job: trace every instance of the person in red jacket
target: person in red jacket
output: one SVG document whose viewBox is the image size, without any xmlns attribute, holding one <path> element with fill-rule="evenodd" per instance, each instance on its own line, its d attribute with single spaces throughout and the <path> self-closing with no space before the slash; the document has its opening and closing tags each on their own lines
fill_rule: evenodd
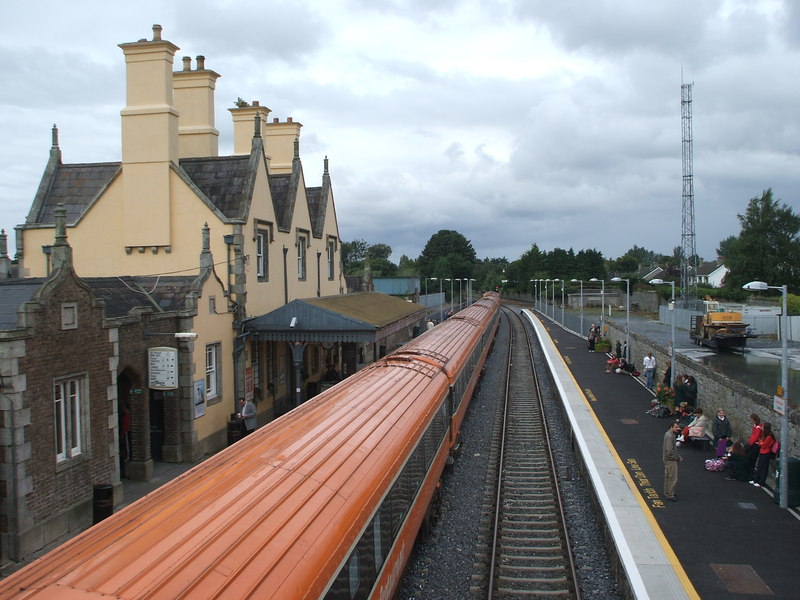
<svg viewBox="0 0 800 600">
<path fill-rule="evenodd" d="M 748 473 L 753 474 L 759 453 L 759 448 L 758 443 L 761 437 L 762 429 L 761 421 L 759 416 L 753 413 L 750 416 L 752 427 L 750 436 L 744 448 L 747 456 L 747 465 Z"/>
<path fill-rule="evenodd" d="M 761 487 L 765 483 L 769 467 L 769 464 L 772 457 L 772 447 L 775 441 L 775 438 L 772 432 L 770 423 L 764 422 L 760 440 L 758 441 L 759 451 L 756 467 L 755 479 L 749 482 L 756 487 Z"/>
</svg>

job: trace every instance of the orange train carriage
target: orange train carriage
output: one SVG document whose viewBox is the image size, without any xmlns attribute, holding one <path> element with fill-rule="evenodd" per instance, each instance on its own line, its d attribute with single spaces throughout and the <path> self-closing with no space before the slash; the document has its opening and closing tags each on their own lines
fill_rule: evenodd
<svg viewBox="0 0 800 600">
<path fill-rule="evenodd" d="M 492 293 L 386 357 L 364 369 L 81 534 L 0 582 L 0 598 L 40 600 L 226 598 L 355 600 L 393 597 L 417 534 L 436 493 L 441 472 L 458 443 L 461 423 L 498 325 L 500 297 Z"/>
</svg>

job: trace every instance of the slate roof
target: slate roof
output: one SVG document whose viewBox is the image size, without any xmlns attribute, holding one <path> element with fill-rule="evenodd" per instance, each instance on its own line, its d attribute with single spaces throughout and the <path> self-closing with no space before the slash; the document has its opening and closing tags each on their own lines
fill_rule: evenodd
<svg viewBox="0 0 800 600">
<path fill-rule="evenodd" d="M 306 194 L 310 217 L 313 235 L 318 238 L 322 236 L 324 226 L 327 203 L 323 197 L 321 187 L 313 187 L 311 188 L 306 188 Z"/>
<path fill-rule="evenodd" d="M 188 158 L 180 159 L 179 163 L 191 180 L 220 211 L 228 218 L 245 218 L 252 190 L 252 180 L 254 175 L 250 166 L 250 155 L 239 155 L 237 156 L 197 158 Z"/>
<path fill-rule="evenodd" d="M 291 226 L 291 209 L 293 205 L 293 200 L 289 195 L 290 184 L 292 175 L 288 174 L 282 174 L 278 175 L 270 175 L 269 179 L 270 189 L 275 209 L 279 229 L 285 231 Z"/>
<path fill-rule="evenodd" d="M 39 289 L 46 279 L 44 278 L 30 278 L 28 279 L 14 279 L 0 280 L 0 330 L 10 330 L 17 329 L 17 309 L 26 302 L 30 301 L 33 296 Z"/>
<path fill-rule="evenodd" d="M 253 332 L 258 339 L 273 340 L 323 342 L 376 342 L 403 328 L 418 322 L 424 315 L 426 308 L 421 305 L 376 292 L 365 292 L 338 296 L 295 300 L 269 313 L 246 321 L 243 325 L 243 330 Z M 289 326 L 296 317 L 295 327 Z"/>
<path fill-rule="evenodd" d="M 194 276 L 148 277 L 125 277 L 114 277 L 82 278 L 97 298 L 105 301 L 105 317 L 109 318 L 126 316 L 132 309 L 144 307 L 159 312 L 180 311 L 185 309 L 187 296 L 192 290 L 192 285 L 195 280 Z M 0 280 L 0 331 L 17 329 L 17 311 L 20 306 L 31 300 L 47 279 L 43 277 Z"/>
<path fill-rule="evenodd" d="M 60 150 L 54 147 L 37 194 L 26 222 L 29 225 L 51 225 L 55 222 L 54 213 L 58 204 L 63 203 L 66 209 L 66 223 L 75 224 L 121 171 L 121 162 L 74 164 L 62 164 Z M 247 155 L 183 158 L 179 160 L 180 169 L 187 179 L 228 219 L 243 219 L 247 217 L 251 202 L 257 165 L 261 150 L 260 146 Z M 292 174 L 269 175 L 269 183 L 279 230 L 289 231 L 295 207 L 299 178 L 296 172 Z M 327 199 L 323 188 L 307 188 L 306 192 L 313 233 L 317 237 L 321 237 L 325 222 Z"/>
<path fill-rule="evenodd" d="M 697 276 L 707 276 L 711 274 L 723 265 L 719 264 L 715 261 L 708 261 L 701 264 L 697 269 Z"/>
<path fill-rule="evenodd" d="M 187 296 L 192 290 L 192 285 L 195 280 L 195 276 L 164 276 L 158 277 L 124 276 L 122 277 L 110 277 L 82 278 L 85 283 L 90 286 L 96 297 L 105 300 L 105 316 L 109 318 L 126 316 L 133 309 L 141 307 L 150 308 L 157 312 L 179 311 L 185 309 Z"/>
<path fill-rule="evenodd" d="M 120 170 L 121 163 L 59 164 L 50 183 L 45 202 L 41 203 L 37 215 L 31 215 L 33 223 L 55 223 L 54 211 L 58 203 L 63 203 L 66 210 L 66 220 L 69 224 L 77 221 L 84 212 L 113 179 Z"/>
</svg>

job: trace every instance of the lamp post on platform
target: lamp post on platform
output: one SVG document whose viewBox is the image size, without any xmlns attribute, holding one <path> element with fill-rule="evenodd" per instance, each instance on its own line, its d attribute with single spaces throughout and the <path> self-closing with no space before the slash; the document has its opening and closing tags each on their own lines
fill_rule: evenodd
<svg viewBox="0 0 800 600">
<path fill-rule="evenodd" d="M 775 398 L 775 410 L 781 414 L 780 454 L 779 469 L 780 476 L 779 481 L 780 507 L 784 509 L 788 508 L 788 456 L 789 448 L 788 431 L 789 397 L 788 374 L 788 290 L 787 285 L 777 286 L 770 286 L 764 282 L 758 281 L 754 281 L 744 284 L 743 289 L 750 291 L 765 291 L 769 289 L 782 290 L 781 339 L 782 356 L 781 365 L 781 385 Z M 776 401 L 780 398 L 781 402 Z"/>
<path fill-rule="evenodd" d="M 439 278 L 433 277 L 429 278 L 435 281 L 438 280 L 440 284 L 440 293 L 439 291 L 440 304 L 439 321 L 441 324 L 442 318 L 443 303 L 442 292 L 442 280 Z"/>
<path fill-rule="evenodd" d="M 564 303 L 565 297 L 564 299 L 565 289 L 565 280 L 561 279 L 561 301 L 562 299 L 561 306 L 561 324 L 563 328 L 564 326 Z"/>
<path fill-rule="evenodd" d="M 583 280 L 571 279 L 572 283 L 579 282 L 580 284 L 580 332 L 582 338 L 583 336 L 584 327 L 583 304 L 583 297 L 582 288 Z"/>
<path fill-rule="evenodd" d="M 469 279 L 468 280 L 468 290 L 469 298 L 468 302 L 470 306 L 474 301 L 472 283 L 476 281 L 475 279 L 471 278 Z"/>
<path fill-rule="evenodd" d="M 548 284 L 551 280 L 548 278 L 544 280 L 545 285 L 544 290 L 544 314 L 547 318 L 548 314 L 548 310 L 547 305 L 549 301 L 548 294 Z"/>
<path fill-rule="evenodd" d="M 671 365 L 670 372 L 670 387 L 673 387 L 674 379 L 674 375 L 676 370 L 675 359 L 675 281 L 670 281 L 668 282 L 661 279 L 652 279 L 649 284 L 658 285 L 669 283 L 672 287 L 670 311 L 672 311 L 671 320 L 671 338 L 670 361 Z"/>
<path fill-rule="evenodd" d="M 626 281 L 626 318 L 625 343 L 626 353 L 625 359 L 627 362 L 627 357 L 629 345 L 629 322 L 630 300 L 630 280 L 617 277 L 611 279 L 612 282 L 617 282 Z M 673 363 L 670 373 L 670 387 L 672 387 L 672 374 L 675 368 Z"/>
<path fill-rule="evenodd" d="M 553 307 L 552 314 L 552 319 L 555 324 L 555 306 L 556 308 L 555 301 L 555 283 L 561 280 L 556 278 L 556 279 L 551 280 L 553 281 L 552 298 L 552 303 Z"/>
<path fill-rule="evenodd" d="M 588 281 L 595 282 L 601 282 L 601 305 L 600 328 L 600 334 L 603 339 L 605 337 L 604 322 L 604 315 L 605 311 L 604 304 L 604 281 L 597 278 L 592 278 Z"/>
</svg>

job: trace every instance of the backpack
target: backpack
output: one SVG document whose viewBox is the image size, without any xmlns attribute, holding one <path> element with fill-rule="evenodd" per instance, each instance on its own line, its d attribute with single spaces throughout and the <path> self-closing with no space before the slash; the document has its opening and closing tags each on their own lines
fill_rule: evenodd
<svg viewBox="0 0 800 600">
<path fill-rule="evenodd" d="M 771 452 L 773 456 L 777 456 L 780 449 L 780 445 L 779 440 L 775 439 L 771 447 Z"/>
</svg>

